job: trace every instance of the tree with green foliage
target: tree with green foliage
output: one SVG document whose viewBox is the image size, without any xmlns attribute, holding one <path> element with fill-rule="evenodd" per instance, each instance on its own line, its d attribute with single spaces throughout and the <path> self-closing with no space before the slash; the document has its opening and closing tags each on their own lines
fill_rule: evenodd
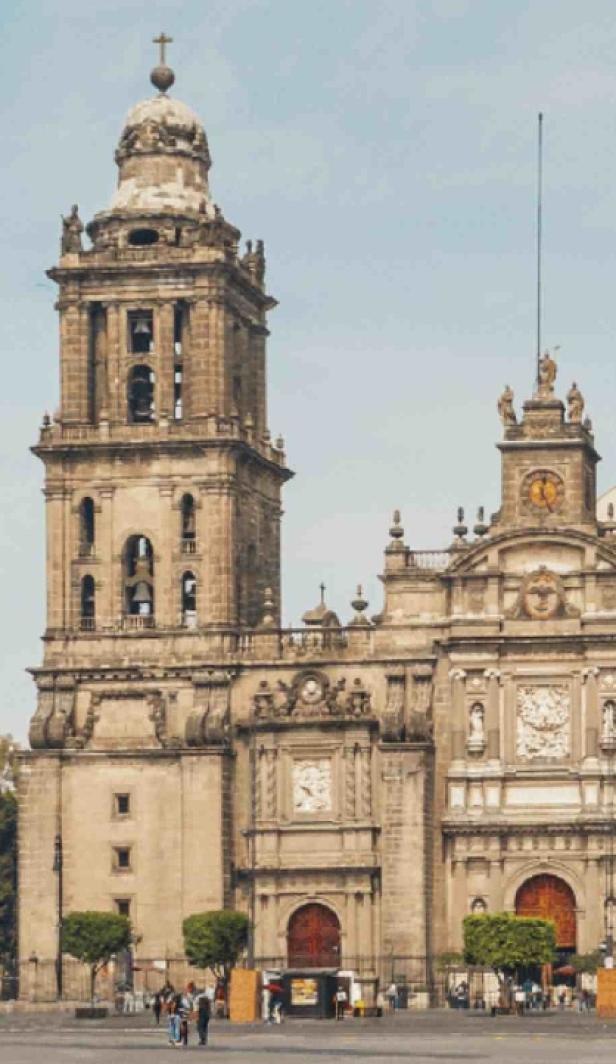
<svg viewBox="0 0 616 1064">
<path fill-rule="evenodd" d="M 509 913 L 488 913 L 468 916 L 463 920 L 464 940 L 464 957 L 467 963 L 492 968 L 502 983 L 503 975 L 519 975 L 520 970 L 529 966 L 551 963 L 554 959 L 556 944 L 554 924 L 548 920 L 515 916 Z"/>
<path fill-rule="evenodd" d="M 131 926 L 128 918 L 116 913 L 100 911 L 83 911 L 70 913 L 64 917 L 62 928 L 62 950 L 90 967 L 90 994 L 92 1003 L 94 1002 L 96 977 L 101 968 L 115 955 L 128 948 L 132 940 Z"/>
<path fill-rule="evenodd" d="M 575 954 L 570 957 L 568 962 L 575 970 L 578 975 L 585 974 L 595 974 L 598 968 L 603 967 L 604 961 L 604 954 L 599 950 L 585 954 Z"/>
<path fill-rule="evenodd" d="M 185 952 L 190 963 L 199 968 L 209 968 L 217 979 L 222 979 L 226 988 L 231 969 L 234 967 L 247 945 L 249 924 L 248 917 L 243 913 L 230 910 L 217 910 L 190 915 L 182 922 Z"/>
<path fill-rule="evenodd" d="M 9 735 L 0 736 L 0 970 L 0 975 L 15 975 L 17 942 L 16 929 L 17 887 L 17 804 L 15 790 L 18 746 Z"/>
</svg>

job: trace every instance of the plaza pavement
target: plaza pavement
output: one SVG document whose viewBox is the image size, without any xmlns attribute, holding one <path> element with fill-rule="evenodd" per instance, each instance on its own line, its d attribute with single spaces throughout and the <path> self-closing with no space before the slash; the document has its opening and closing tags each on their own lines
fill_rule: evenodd
<svg viewBox="0 0 616 1064">
<path fill-rule="evenodd" d="M 493 1019 L 472 1013 L 436 1010 L 428 1012 L 401 1012 L 381 1020 L 309 1021 L 290 1020 L 278 1028 L 261 1025 L 236 1025 L 212 1020 L 210 1045 L 205 1050 L 195 1045 L 195 1031 L 191 1029 L 192 1044 L 187 1051 L 168 1046 L 164 1027 L 154 1028 L 150 1014 L 113 1017 L 103 1022 L 78 1021 L 53 1013 L 0 1015 L 0 1064 L 155 1064 L 174 1059 L 178 1053 L 205 1057 L 213 1064 L 347 1064 L 353 1061 L 382 1061 L 388 1064 L 409 1060 L 416 1064 L 466 1061 L 535 1064 L 554 1064 L 569 1061 L 579 1064 L 599 1064 L 616 1058 L 616 1021 L 603 1021 L 594 1016 L 568 1012 Z"/>
</svg>

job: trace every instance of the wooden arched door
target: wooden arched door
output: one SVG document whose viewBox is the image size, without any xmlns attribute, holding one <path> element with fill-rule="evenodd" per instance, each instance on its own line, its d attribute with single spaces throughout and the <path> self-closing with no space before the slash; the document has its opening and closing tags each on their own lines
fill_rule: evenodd
<svg viewBox="0 0 616 1064">
<path fill-rule="evenodd" d="M 288 966 L 294 968 L 316 967 L 321 968 L 338 968 L 340 964 L 340 925 L 336 914 L 324 905 L 316 903 L 309 903 L 295 911 L 289 921 L 287 937 L 288 943 Z"/>
<path fill-rule="evenodd" d="M 556 944 L 559 949 L 576 949 L 576 902 L 573 892 L 566 882 L 558 877 L 548 874 L 541 874 L 528 879 L 519 889 L 516 895 L 515 906 L 517 915 L 553 920 L 556 931 Z"/>
</svg>

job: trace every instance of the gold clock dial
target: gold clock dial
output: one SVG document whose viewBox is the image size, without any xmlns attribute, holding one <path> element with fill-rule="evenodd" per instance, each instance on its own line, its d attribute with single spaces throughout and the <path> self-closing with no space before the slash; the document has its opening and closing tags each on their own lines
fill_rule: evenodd
<svg viewBox="0 0 616 1064">
<path fill-rule="evenodd" d="M 525 480 L 524 496 L 534 509 L 541 510 L 549 513 L 557 511 L 561 506 L 564 496 L 564 485 L 562 479 L 556 474 L 550 471 L 539 471 L 531 473 Z"/>
</svg>

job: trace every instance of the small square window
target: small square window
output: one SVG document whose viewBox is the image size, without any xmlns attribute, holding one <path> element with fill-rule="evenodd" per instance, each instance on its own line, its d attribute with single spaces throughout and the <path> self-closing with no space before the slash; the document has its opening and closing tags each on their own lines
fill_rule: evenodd
<svg viewBox="0 0 616 1064">
<path fill-rule="evenodd" d="M 117 914 L 126 917 L 130 917 L 131 904 L 131 900 L 126 898 L 117 898 L 113 900 Z"/>
<path fill-rule="evenodd" d="M 114 862 L 116 870 L 125 871 L 130 870 L 131 866 L 131 850 L 127 847 L 119 847 L 114 850 Z"/>
<path fill-rule="evenodd" d="M 117 816 L 128 816 L 130 813 L 130 795 L 125 793 L 116 793 L 114 796 L 114 811 Z"/>
</svg>

